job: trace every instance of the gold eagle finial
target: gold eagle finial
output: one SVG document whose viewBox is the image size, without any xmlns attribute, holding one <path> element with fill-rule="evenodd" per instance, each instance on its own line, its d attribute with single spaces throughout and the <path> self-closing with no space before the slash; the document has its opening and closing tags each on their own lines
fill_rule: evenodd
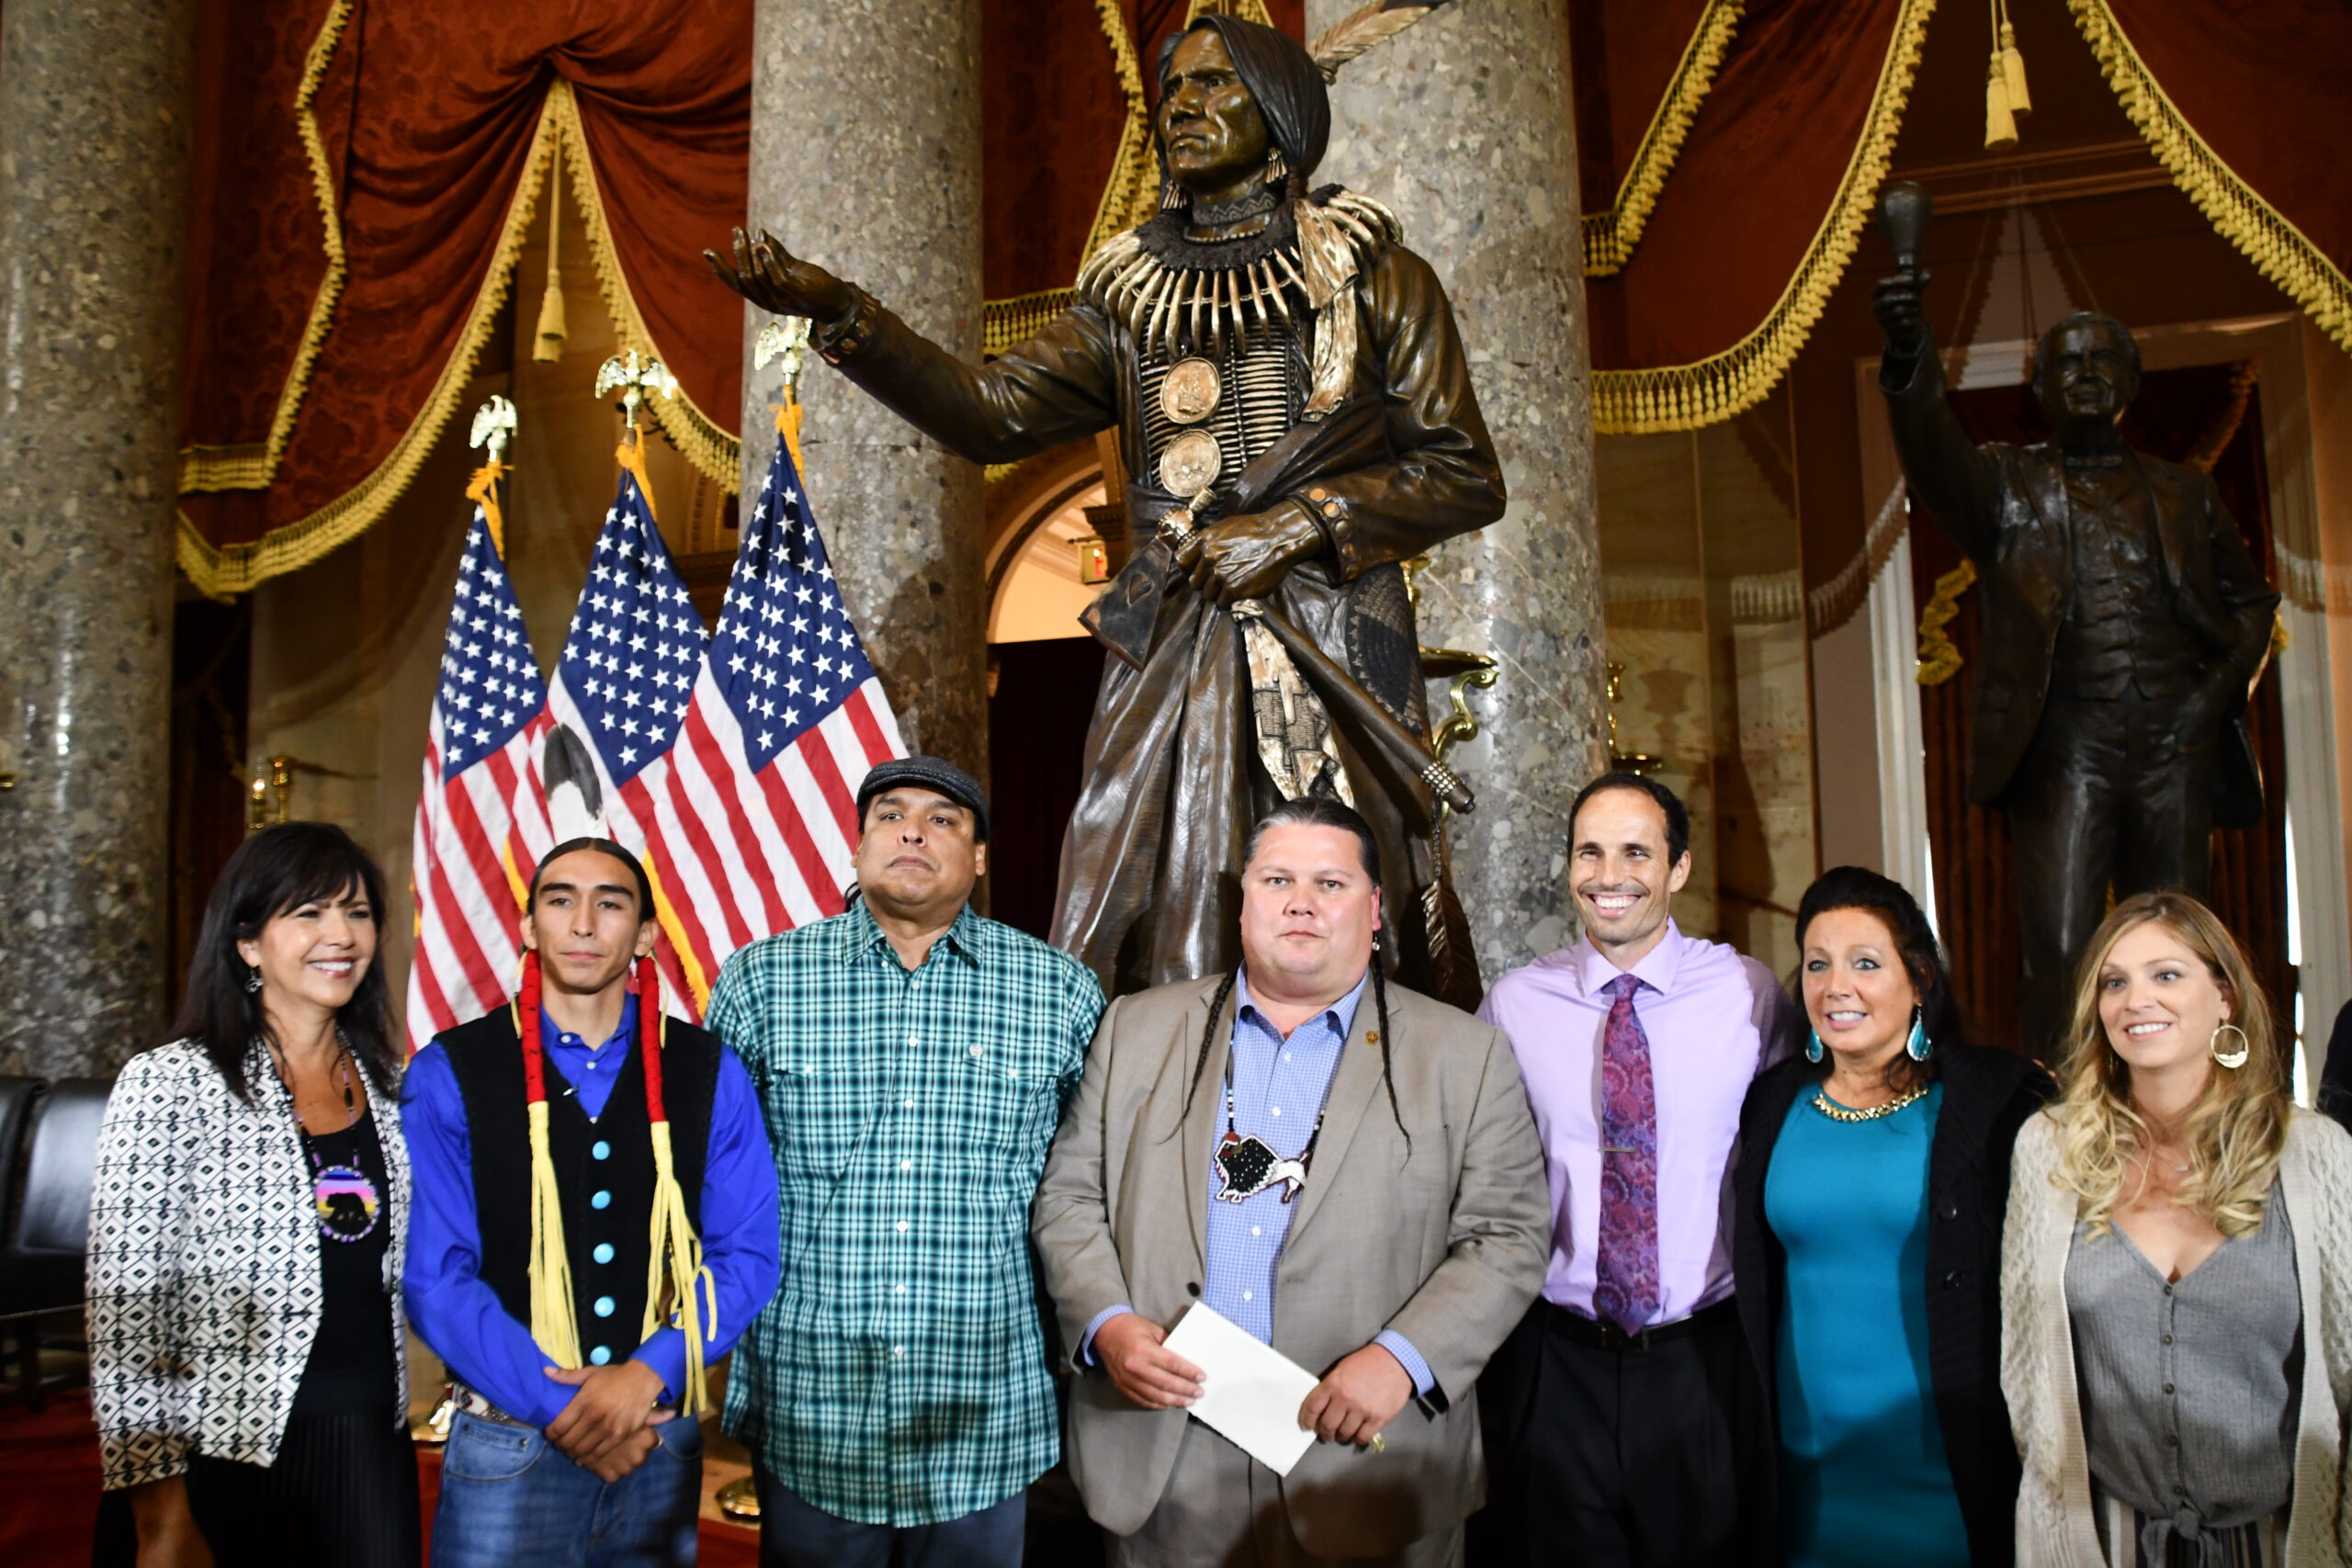
<svg viewBox="0 0 2352 1568">
<path fill-rule="evenodd" d="M 597 372 L 594 394 L 600 399 L 616 389 L 622 389 L 622 408 L 628 429 L 638 430 L 638 412 L 650 392 L 659 390 L 664 398 L 675 399 L 678 384 L 663 364 L 630 349 L 606 359 Z"/>
<path fill-rule="evenodd" d="M 489 464 L 501 464 L 518 427 L 517 414 L 513 401 L 502 395 L 494 395 L 476 412 L 472 423 L 469 445 L 477 448 L 485 448 Z"/>
</svg>

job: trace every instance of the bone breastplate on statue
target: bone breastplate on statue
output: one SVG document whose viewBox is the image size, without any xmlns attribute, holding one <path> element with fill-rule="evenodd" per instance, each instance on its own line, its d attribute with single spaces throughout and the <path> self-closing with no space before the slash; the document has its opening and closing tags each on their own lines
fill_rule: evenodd
<svg viewBox="0 0 2352 1568">
<path fill-rule="evenodd" d="M 1368 259 L 1399 237 L 1395 219 L 1377 204 L 1333 186 L 1317 200 L 1293 201 L 1268 213 L 1258 231 L 1203 239 L 1185 215 L 1172 210 L 1104 245 L 1081 270 L 1077 291 L 1121 329 L 1137 377 L 1137 429 L 1130 434 L 1137 462 L 1131 507 L 1142 525 L 1191 501 L 1198 514 L 1214 515 L 1214 501 L 1246 466 L 1301 422 L 1329 415 L 1351 392 L 1359 331 L 1354 285 Z"/>
<path fill-rule="evenodd" d="M 1300 421 L 1307 395 L 1308 361 L 1295 331 L 1285 321 L 1251 322 L 1210 345 L 1155 346 L 1139 352 L 1141 474 L 1174 497 L 1189 496 L 1194 480 L 1206 472 L 1211 486 L 1238 473 Z"/>
</svg>

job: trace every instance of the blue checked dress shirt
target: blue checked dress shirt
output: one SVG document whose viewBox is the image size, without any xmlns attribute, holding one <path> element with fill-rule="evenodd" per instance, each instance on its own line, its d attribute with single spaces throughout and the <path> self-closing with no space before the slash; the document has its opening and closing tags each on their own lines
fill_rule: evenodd
<svg viewBox="0 0 2352 1568">
<path fill-rule="evenodd" d="M 781 1190 L 783 1285 L 742 1341 L 730 1366 L 724 1422 L 786 1487 L 822 1512 L 860 1523 L 913 1529 L 961 1517 L 1018 1494 L 1058 1459 L 1057 1414 L 1037 1310 L 1028 1240 L 1028 1213 L 1062 1110 L 1076 1089 L 1103 1002 L 1092 975 L 1067 954 L 966 908 L 910 973 L 862 903 L 842 915 L 755 942 L 729 959 L 714 989 L 707 1024 L 742 1057 L 765 1111 Z"/>
<path fill-rule="evenodd" d="M 1286 1040 L 1251 999 L 1245 972 L 1236 983 L 1237 1010 L 1231 1043 L 1235 1130 L 1245 1137 L 1255 1134 L 1284 1158 L 1297 1158 L 1316 1126 L 1369 976 L 1331 1007 L 1301 1023 Z M 1226 1131 L 1222 1083 L 1202 1086 L 1219 1099 L 1211 1153 L 1203 1303 L 1262 1341 L 1272 1344 L 1276 1267 L 1297 1206 L 1282 1201 L 1283 1184 L 1276 1183 L 1237 1204 L 1216 1200 L 1224 1180 L 1213 1156 Z M 1426 1397 L 1436 1385 L 1430 1368 L 1407 1338 L 1394 1330 L 1383 1330 L 1374 1341 L 1390 1351 L 1412 1377 L 1417 1395 Z M 1091 1361 L 1093 1337 L 1109 1319 L 1134 1309 L 1123 1303 L 1098 1314 L 1088 1325 L 1086 1355 Z M 1309 1184 L 1329 1175 L 1309 1164 Z"/>
<path fill-rule="evenodd" d="M 481 1250 L 464 1100 L 444 1048 L 435 1041 L 411 1060 L 401 1087 L 402 1122 L 414 1183 L 402 1292 L 413 1327 L 460 1379 L 515 1418 L 543 1427 L 559 1416 L 577 1391 L 544 1376 L 550 1359 L 478 1275 Z M 698 1226 L 717 1294 L 716 1334 L 705 1348 L 706 1366 L 726 1354 L 775 1288 L 778 1269 L 775 1175 L 751 1082 L 738 1061 L 722 1054 L 715 1085 Z M 560 1030 L 543 1013 L 539 1021 L 545 1061 L 562 1085 L 549 1092 L 575 1094 L 592 1120 L 601 1114 L 637 1037 L 638 1004 L 631 995 L 613 1036 L 596 1046 Z M 675 1398 L 685 1379 L 686 1349 L 683 1329 L 663 1325 L 632 1355 L 662 1376 L 666 1396 Z M 574 1289 L 589 1290 L 593 1278 L 579 1278 Z"/>
</svg>

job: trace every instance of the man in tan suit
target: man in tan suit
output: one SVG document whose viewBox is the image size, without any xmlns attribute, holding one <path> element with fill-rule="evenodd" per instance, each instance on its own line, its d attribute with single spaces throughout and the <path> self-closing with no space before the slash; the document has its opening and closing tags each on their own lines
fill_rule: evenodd
<svg viewBox="0 0 2352 1568">
<path fill-rule="evenodd" d="M 1069 1403 L 1067 1460 L 1091 1517 L 1111 1532 L 1116 1568 L 1295 1568 L 1342 1559 L 1361 1568 L 1459 1563 L 1464 1518 L 1485 1496 L 1475 1379 L 1543 1284 L 1551 1224 L 1542 1154 L 1510 1046 L 1499 1032 L 1443 1004 L 1385 983 L 1373 948 L 1381 922 L 1377 855 L 1365 822 L 1345 805 L 1309 797 L 1278 806 L 1252 832 L 1242 882 L 1241 971 L 1122 997 L 1104 1016 L 1033 1207 L 1033 1235 L 1078 1375 Z M 1200 1371 L 1163 1347 L 1167 1328 L 1197 1300 L 1322 1377 L 1298 1416 L 1322 1440 L 1281 1478 L 1183 1413 L 1200 1389 Z"/>
</svg>

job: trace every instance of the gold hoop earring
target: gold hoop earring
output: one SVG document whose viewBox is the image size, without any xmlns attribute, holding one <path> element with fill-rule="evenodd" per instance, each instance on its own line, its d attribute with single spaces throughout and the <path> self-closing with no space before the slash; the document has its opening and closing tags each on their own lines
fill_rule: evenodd
<svg viewBox="0 0 2352 1568">
<path fill-rule="evenodd" d="M 2242 1028 L 2225 1021 L 2215 1029 L 2209 1043 L 2211 1054 L 2215 1063 L 2226 1069 L 2236 1070 L 2244 1067 L 2250 1055 L 2250 1042 Z M 2219 1040 L 2224 1031 L 2235 1035 L 2238 1043 L 2236 1050 L 2225 1052 L 2220 1047 Z"/>
</svg>

